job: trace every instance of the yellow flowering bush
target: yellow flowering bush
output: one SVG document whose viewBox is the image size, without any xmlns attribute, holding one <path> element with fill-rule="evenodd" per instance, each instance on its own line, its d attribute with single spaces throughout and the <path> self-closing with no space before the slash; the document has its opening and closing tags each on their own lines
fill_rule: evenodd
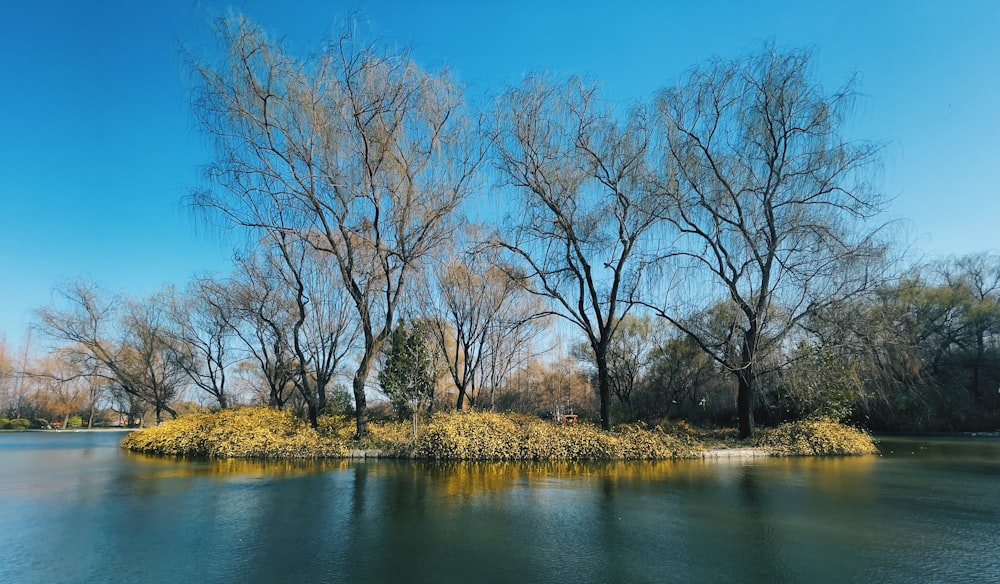
<svg viewBox="0 0 1000 584">
<path fill-rule="evenodd" d="M 865 432 L 839 423 L 827 420 L 805 420 L 796 422 L 787 423 L 772 429 L 762 429 L 759 434 L 758 445 L 777 454 L 786 455 L 859 455 L 876 453 L 877 449 L 871 436 Z"/>
<path fill-rule="evenodd" d="M 352 442 L 356 428 L 353 416 L 320 417 L 318 432 L 290 413 L 264 408 L 246 408 L 210 414 L 196 413 L 130 434 L 121 444 L 127 449 L 150 454 L 237 459 L 303 459 L 347 457 L 350 449 L 378 451 L 381 456 L 439 460 L 518 461 L 657 460 L 696 457 L 707 447 L 732 446 L 728 432 L 701 431 L 678 422 L 650 427 L 640 424 L 621 425 L 608 433 L 591 424 L 560 424 L 525 415 L 467 412 L 435 414 L 414 439 L 412 422 L 370 422 L 370 434 L 363 442 Z M 755 445 L 780 455 L 827 455 L 862 454 L 877 452 L 872 438 L 864 432 L 830 421 L 811 420 L 786 424 L 773 429 L 761 429 Z"/>
<path fill-rule="evenodd" d="M 441 460 L 511 460 L 520 458 L 520 435 L 519 426 L 511 419 L 500 414 L 485 412 L 462 412 L 453 414 L 439 414 L 434 416 L 425 431 L 417 438 L 410 453 L 412 457 Z"/>
<path fill-rule="evenodd" d="M 621 458 L 631 460 L 653 460 L 690 457 L 696 455 L 699 449 L 694 446 L 691 440 L 664 433 L 658 427 L 654 432 L 638 424 L 631 424 L 618 427 L 615 431 L 621 445 Z"/>
<path fill-rule="evenodd" d="M 611 434 L 589 424 L 563 425 L 527 416 L 516 416 L 482 412 L 437 414 L 409 451 L 410 457 L 443 460 L 610 460 L 669 459 L 694 455 L 696 449 L 683 441 L 660 432 L 651 431 L 639 426 L 623 426 Z"/>
<path fill-rule="evenodd" d="M 407 458 L 413 447 L 414 439 L 412 422 L 401 422 L 389 421 L 385 422 L 369 422 L 369 436 L 361 446 L 381 451 L 387 457 Z M 352 431 L 356 430 L 352 425 Z"/>
<path fill-rule="evenodd" d="M 190 414 L 166 423 L 130 434 L 122 443 L 123 448 L 139 452 L 167 455 L 200 456 L 215 458 L 247 458 L 268 459 L 325 458 L 346 456 L 347 450 L 343 442 L 335 437 L 323 436 L 290 413 L 264 408 L 246 408 L 209 414 Z"/>
</svg>

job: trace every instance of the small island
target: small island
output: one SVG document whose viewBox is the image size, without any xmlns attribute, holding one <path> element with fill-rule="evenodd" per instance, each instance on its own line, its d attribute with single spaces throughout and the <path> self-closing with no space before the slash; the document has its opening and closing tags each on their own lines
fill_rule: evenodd
<svg viewBox="0 0 1000 584">
<path fill-rule="evenodd" d="M 167 456 L 252 459 L 394 458 L 428 460 L 511 461 L 586 460 L 666 460 L 714 457 L 778 455 L 863 455 L 878 452 L 870 434 L 832 421 L 818 419 L 787 423 L 774 428 L 760 430 L 753 441 L 737 441 L 735 430 L 699 430 L 683 422 L 667 422 L 661 425 L 622 424 L 607 432 L 590 423 L 561 423 L 526 415 L 471 411 L 435 414 L 416 434 L 412 423 L 395 421 L 371 422 L 368 439 L 353 441 L 354 420 L 347 416 L 323 416 L 315 429 L 289 412 L 260 407 L 253 407 L 189 415 L 129 434 L 121 444 L 125 450 Z"/>
</svg>

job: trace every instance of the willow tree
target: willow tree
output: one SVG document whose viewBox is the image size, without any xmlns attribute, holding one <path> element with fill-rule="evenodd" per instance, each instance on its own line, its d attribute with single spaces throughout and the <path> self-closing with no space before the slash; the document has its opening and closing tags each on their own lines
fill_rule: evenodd
<svg viewBox="0 0 1000 584">
<path fill-rule="evenodd" d="M 361 42 L 353 31 L 327 42 L 319 52 L 299 58 L 267 37 L 260 27 L 240 16 L 221 20 L 217 30 L 224 57 L 217 64 L 195 63 L 195 113 L 216 146 L 215 160 L 208 168 L 213 187 L 195 194 L 192 201 L 200 208 L 217 211 L 237 226 L 300 237 L 330 258 L 355 310 L 363 341 L 353 382 L 358 437 L 367 435 L 365 388 L 377 354 L 389 336 L 408 282 L 416 268 L 451 232 L 451 218 L 472 187 L 472 179 L 484 153 L 477 145 L 478 130 L 465 109 L 462 92 L 446 73 L 428 73 L 417 66 L 409 54 Z"/>
<path fill-rule="evenodd" d="M 531 289 L 552 302 L 553 313 L 573 324 L 584 334 L 596 368 L 602 427 L 609 430 L 611 397 L 607 350 L 622 318 L 634 304 L 643 269 L 656 250 L 650 245 L 662 202 L 650 188 L 648 167 L 651 133 L 643 109 L 635 108 L 622 121 L 612 106 L 600 100 L 595 89 L 577 80 L 555 85 L 539 78 L 530 78 L 521 86 L 510 90 L 500 104 L 497 149 L 502 178 L 520 197 L 500 245 L 510 252 L 510 261 L 533 285 Z"/>
<path fill-rule="evenodd" d="M 62 345 L 58 354 L 77 368 L 82 376 L 153 407 L 157 423 L 161 423 L 164 411 L 176 419 L 177 413 L 170 405 L 184 388 L 185 375 L 173 357 L 174 353 L 168 331 L 167 303 L 163 295 L 156 295 L 140 302 L 104 297 L 95 285 L 81 282 L 57 290 L 67 305 L 66 309 L 44 308 L 37 311 L 40 331 Z"/>
<path fill-rule="evenodd" d="M 880 146 L 871 142 L 846 140 L 840 133 L 856 95 L 854 81 L 829 94 L 810 77 L 810 55 L 800 51 L 781 53 L 771 47 L 740 61 L 716 60 L 691 72 L 676 86 L 658 95 L 658 124 L 664 134 L 661 189 L 674 200 L 664 217 L 681 233 L 675 258 L 681 261 L 693 305 L 662 311 L 668 318 L 736 377 L 739 436 L 752 437 L 756 385 L 763 357 L 779 352 L 782 342 L 805 316 L 871 287 L 874 262 L 882 257 L 879 241 L 882 230 L 871 222 L 885 205 L 873 179 L 880 166 Z M 726 305 L 727 326 L 700 326 L 719 317 L 705 319 L 702 310 Z"/>
<path fill-rule="evenodd" d="M 512 370 L 515 353 L 527 351 L 530 337 L 536 335 L 543 323 L 537 316 L 541 310 L 540 303 L 526 291 L 522 281 L 511 267 L 503 265 L 492 249 L 486 248 L 465 254 L 457 253 L 449 260 L 437 263 L 417 294 L 423 326 L 434 340 L 457 392 L 456 410 L 478 405 L 481 389 L 487 387 L 491 395 L 497 384 L 496 372 Z M 469 248 L 474 245 L 466 240 Z"/>
</svg>

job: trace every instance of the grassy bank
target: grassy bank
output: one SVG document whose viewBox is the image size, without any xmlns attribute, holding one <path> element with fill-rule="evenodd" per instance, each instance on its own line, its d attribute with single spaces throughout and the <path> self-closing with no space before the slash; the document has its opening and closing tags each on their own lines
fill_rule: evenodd
<svg viewBox="0 0 1000 584">
<path fill-rule="evenodd" d="M 757 441 L 740 442 L 727 430 L 710 431 L 695 429 L 683 423 L 656 425 L 622 425 L 607 433 L 590 424 L 563 425 L 524 415 L 481 412 L 437 414 L 422 426 L 414 438 L 411 423 L 371 423 L 371 436 L 363 442 L 352 442 L 353 420 L 347 417 L 322 417 L 318 431 L 290 414 L 263 408 L 247 408 L 216 413 L 194 414 L 128 435 L 121 444 L 128 450 L 150 454 L 218 458 L 281 459 L 313 459 L 346 457 L 350 450 L 375 450 L 392 457 L 437 460 L 541 461 L 548 460 L 662 460 L 701 457 L 706 451 L 723 448 L 756 447 L 777 455 L 831 455 L 868 454 L 877 451 L 870 436 L 855 429 L 830 422 L 806 421 L 762 430 Z"/>
</svg>

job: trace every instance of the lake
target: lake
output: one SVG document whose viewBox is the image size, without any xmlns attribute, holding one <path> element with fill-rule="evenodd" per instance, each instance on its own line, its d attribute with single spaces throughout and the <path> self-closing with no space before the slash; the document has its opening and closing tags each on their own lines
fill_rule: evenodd
<svg viewBox="0 0 1000 584">
<path fill-rule="evenodd" d="M 167 460 L 122 452 L 117 446 L 123 434 L 112 432 L 0 432 L 0 582 L 248 583 L 527 582 L 1000 582 L 1000 437 L 881 439 L 882 455 L 856 458 L 783 458 L 736 461 L 516 464 L 377 462 L 279 463 Z"/>
</svg>

